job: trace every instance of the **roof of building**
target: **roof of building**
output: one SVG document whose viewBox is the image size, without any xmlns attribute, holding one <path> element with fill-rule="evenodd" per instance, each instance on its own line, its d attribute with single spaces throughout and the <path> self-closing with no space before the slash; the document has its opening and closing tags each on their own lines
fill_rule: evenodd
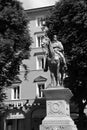
<svg viewBox="0 0 87 130">
<path fill-rule="evenodd" d="M 38 8 L 28 9 L 25 10 L 28 14 L 32 13 L 30 14 L 35 13 L 36 13 L 44 11 L 48 11 L 54 7 L 54 5 L 50 6 L 42 7 Z M 36 33 L 37 33 L 37 32 L 36 31 Z"/>
<path fill-rule="evenodd" d="M 44 7 L 49 6 L 51 6 L 55 4 L 55 2 L 60 1 L 58 0 L 20 0 L 21 3 L 22 1 L 24 9 L 31 9 Z"/>
</svg>

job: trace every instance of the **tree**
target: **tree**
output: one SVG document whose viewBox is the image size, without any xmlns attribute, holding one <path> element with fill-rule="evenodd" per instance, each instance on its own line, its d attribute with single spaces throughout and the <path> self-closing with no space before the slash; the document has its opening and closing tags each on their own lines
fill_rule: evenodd
<svg viewBox="0 0 87 130">
<path fill-rule="evenodd" d="M 6 96 L 3 90 L 5 90 L 3 89 L 9 85 L 11 85 L 14 78 L 19 72 L 19 68 L 21 63 L 22 63 L 22 60 L 29 57 L 30 48 L 31 42 L 31 38 L 29 34 L 29 26 L 28 28 L 29 19 L 20 2 L 16 0 L 0 0 L 0 104 L 1 104 Z"/>
<path fill-rule="evenodd" d="M 65 55 L 67 59 L 67 64 L 68 68 L 67 72 L 68 74 L 68 78 L 64 80 L 68 83 L 64 85 L 68 87 L 73 91 L 75 101 L 78 103 L 79 109 L 79 116 L 82 117 L 84 109 L 87 103 L 87 1 L 85 0 L 61 0 L 61 1 L 56 3 L 54 8 L 52 10 L 49 17 L 48 17 L 46 21 L 46 25 L 45 25 L 48 29 L 47 34 L 50 39 L 52 39 L 53 35 L 56 34 L 59 41 L 60 41 L 63 43 L 65 51 Z"/>
</svg>

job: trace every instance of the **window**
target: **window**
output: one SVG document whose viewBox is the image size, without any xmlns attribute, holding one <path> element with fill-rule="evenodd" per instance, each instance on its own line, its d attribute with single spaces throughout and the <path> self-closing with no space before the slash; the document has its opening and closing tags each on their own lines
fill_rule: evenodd
<svg viewBox="0 0 87 130">
<path fill-rule="evenodd" d="M 36 43 L 37 47 L 41 47 L 41 44 L 44 36 L 42 35 L 38 36 L 36 38 Z"/>
<path fill-rule="evenodd" d="M 34 83 L 36 83 L 36 94 L 37 98 L 40 97 L 44 97 L 44 94 L 42 90 L 46 88 L 46 86 L 45 88 L 46 84 L 47 78 L 46 78 L 42 76 L 39 76 L 34 79 Z"/>
<path fill-rule="evenodd" d="M 18 86 L 16 87 L 14 87 L 13 90 L 12 95 L 12 99 L 20 99 L 20 87 Z"/>
<path fill-rule="evenodd" d="M 36 20 L 36 26 L 43 26 L 45 23 L 45 18 L 43 17 L 38 17 Z"/>
<path fill-rule="evenodd" d="M 42 56 L 37 56 L 37 69 L 44 69 L 44 57 Z"/>
<path fill-rule="evenodd" d="M 42 91 L 45 87 L 45 84 L 43 83 L 39 83 L 37 84 L 38 88 L 38 97 L 44 97 L 44 95 Z"/>
</svg>

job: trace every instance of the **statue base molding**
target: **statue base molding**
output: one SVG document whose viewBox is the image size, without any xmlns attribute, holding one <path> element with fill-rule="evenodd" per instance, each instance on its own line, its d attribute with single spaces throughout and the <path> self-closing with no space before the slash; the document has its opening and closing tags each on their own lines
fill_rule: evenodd
<svg viewBox="0 0 87 130">
<path fill-rule="evenodd" d="M 75 125 L 73 120 L 71 119 L 70 114 L 69 102 L 72 96 L 72 94 L 70 90 L 71 89 L 60 87 L 58 88 L 50 88 L 43 90 L 44 94 L 46 98 L 46 117 L 43 119 L 42 124 L 41 126 L 40 124 L 40 130 L 77 130 L 76 125 Z"/>
</svg>

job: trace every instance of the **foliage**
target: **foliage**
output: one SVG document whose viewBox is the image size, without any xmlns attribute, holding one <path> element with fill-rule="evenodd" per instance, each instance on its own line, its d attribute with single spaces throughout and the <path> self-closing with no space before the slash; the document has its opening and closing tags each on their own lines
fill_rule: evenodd
<svg viewBox="0 0 87 130">
<path fill-rule="evenodd" d="M 55 7 L 53 8 L 51 13 L 49 17 L 46 21 L 46 25 L 48 28 L 47 34 L 50 39 L 52 39 L 53 35 L 56 34 L 59 40 L 63 43 L 65 51 L 65 54 L 67 58 L 68 74 L 68 78 L 65 80 L 67 84 L 66 85 L 71 89 L 74 94 L 74 98 L 76 102 L 77 102 L 79 106 L 79 110 L 80 114 L 82 114 L 85 106 L 87 103 L 87 1 L 85 0 L 61 0 L 61 1 L 56 3 Z"/>
<path fill-rule="evenodd" d="M 29 29 L 28 25 L 29 21 L 28 17 L 23 8 L 20 2 L 16 0 L 0 0 L 0 103 L 5 97 L 5 93 L 3 91 L 4 87 L 6 87 L 11 84 L 15 76 L 19 73 L 19 69 L 20 65 L 21 64 L 23 59 L 29 56 L 30 48 L 31 42 L 31 38 L 29 34 Z"/>
</svg>

